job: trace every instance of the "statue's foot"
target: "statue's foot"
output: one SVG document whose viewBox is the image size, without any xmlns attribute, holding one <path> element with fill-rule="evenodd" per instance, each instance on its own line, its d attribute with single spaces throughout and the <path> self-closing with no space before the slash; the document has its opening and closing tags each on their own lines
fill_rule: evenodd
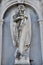
<svg viewBox="0 0 43 65">
<path fill-rule="evenodd" d="M 30 64 L 29 57 L 25 58 L 24 56 L 20 56 L 20 59 L 16 58 L 15 59 L 15 64 Z"/>
<path fill-rule="evenodd" d="M 15 60 L 15 64 L 30 64 L 29 60 L 24 58 L 24 57 L 19 60 L 16 58 Z"/>
<path fill-rule="evenodd" d="M 17 50 L 15 58 L 15 63 L 13 64 L 30 64 L 29 57 L 27 57 L 24 55 L 23 55 Z"/>
</svg>

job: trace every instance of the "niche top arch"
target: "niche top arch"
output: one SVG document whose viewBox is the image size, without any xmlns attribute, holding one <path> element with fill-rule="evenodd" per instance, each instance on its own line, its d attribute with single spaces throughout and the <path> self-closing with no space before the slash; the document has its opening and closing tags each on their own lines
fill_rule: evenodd
<svg viewBox="0 0 43 65">
<path fill-rule="evenodd" d="M 41 19 L 42 19 L 41 14 L 39 10 L 40 9 L 37 9 L 36 5 L 32 2 L 31 1 L 27 2 L 26 1 L 22 2 L 16 2 L 12 1 L 8 3 L 7 3 L 5 7 L 4 5 L 4 8 L 1 14 L 1 19 L 3 19 L 6 12 L 11 6 L 15 5 L 24 4 L 25 6 L 29 6 L 33 8 L 36 13 L 38 14 L 38 18 Z M 40 14 L 39 15 L 39 13 L 40 13 Z"/>
</svg>

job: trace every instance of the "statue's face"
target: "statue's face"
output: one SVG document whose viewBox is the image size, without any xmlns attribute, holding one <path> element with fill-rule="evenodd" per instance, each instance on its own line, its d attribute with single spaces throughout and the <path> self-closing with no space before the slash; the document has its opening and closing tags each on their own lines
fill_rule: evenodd
<svg viewBox="0 0 43 65">
<path fill-rule="evenodd" d="M 25 10 L 25 6 L 24 5 L 20 5 L 19 4 L 18 9 L 21 15 L 22 12 L 23 14 Z"/>
<path fill-rule="evenodd" d="M 19 10 L 24 11 L 25 10 L 25 6 L 23 5 L 19 5 L 18 8 Z"/>
</svg>

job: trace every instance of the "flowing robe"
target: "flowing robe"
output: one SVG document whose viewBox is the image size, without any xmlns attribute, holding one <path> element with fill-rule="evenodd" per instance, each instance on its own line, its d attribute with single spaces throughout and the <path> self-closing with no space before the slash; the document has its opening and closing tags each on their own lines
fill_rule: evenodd
<svg viewBox="0 0 43 65">
<path fill-rule="evenodd" d="M 30 15 L 28 15 L 28 19 L 24 18 L 20 21 L 20 23 L 21 21 L 20 26 L 19 25 L 19 21 L 18 23 L 14 22 L 13 19 L 13 17 L 10 24 L 11 33 L 13 42 L 14 47 L 17 43 L 18 47 L 18 48 L 21 54 L 22 54 L 29 48 L 31 40 L 31 22 Z M 19 27 L 18 29 L 18 25 Z"/>
</svg>

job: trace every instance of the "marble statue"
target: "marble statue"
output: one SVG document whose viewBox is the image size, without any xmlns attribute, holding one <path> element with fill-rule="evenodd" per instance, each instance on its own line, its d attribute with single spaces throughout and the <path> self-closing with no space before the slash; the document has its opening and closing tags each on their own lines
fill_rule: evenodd
<svg viewBox="0 0 43 65">
<path fill-rule="evenodd" d="M 31 22 L 30 15 L 27 15 L 25 11 L 25 6 L 23 5 L 18 5 L 18 12 L 16 13 L 12 16 L 12 20 L 10 24 L 11 32 L 13 43 L 13 45 L 17 48 L 15 54 L 15 64 L 30 64 L 30 63 L 29 59 L 30 61 L 29 56 L 30 45 L 31 39 Z"/>
</svg>

